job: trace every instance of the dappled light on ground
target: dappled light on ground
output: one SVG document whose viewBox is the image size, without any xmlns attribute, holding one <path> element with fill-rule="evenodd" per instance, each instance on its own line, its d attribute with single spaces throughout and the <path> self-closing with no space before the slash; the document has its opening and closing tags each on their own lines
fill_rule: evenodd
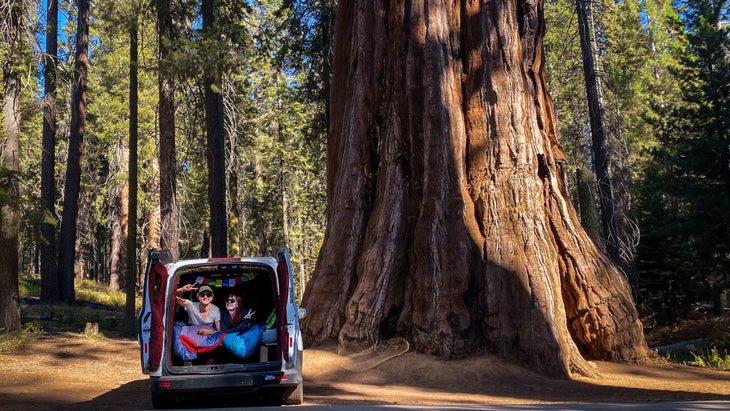
<svg viewBox="0 0 730 411">
<path fill-rule="evenodd" d="M 335 346 L 307 348 L 304 353 L 305 404 L 473 405 L 484 404 L 517 404 L 563 402 L 633 402 L 701 400 L 730 400 L 730 372 L 662 364 L 632 365 L 598 362 L 598 367 L 602 375 L 601 379 L 582 378 L 572 381 L 547 378 L 490 356 L 464 360 L 445 361 L 435 357 L 404 350 L 404 345 L 395 343 L 370 352 L 338 354 Z M 134 339 L 92 338 L 79 334 L 55 334 L 42 336 L 19 353 L 0 355 L 0 402 L 2 410 L 122 410 L 151 408 L 148 378 L 141 373 L 138 345 Z M 183 408 L 232 406 L 236 404 L 266 405 L 265 400 L 254 396 L 220 397 L 219 401 L 202 403 L 194 398 L 182 399 L 176 404 Z"/>
</svg>

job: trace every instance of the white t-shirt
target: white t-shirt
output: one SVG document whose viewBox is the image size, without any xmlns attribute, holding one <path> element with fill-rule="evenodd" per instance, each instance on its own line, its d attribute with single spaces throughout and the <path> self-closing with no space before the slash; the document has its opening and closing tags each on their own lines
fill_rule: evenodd
<svg viewBox="0 0 730 411">
<path fill-rule="evenodd" d="M 221 320 L 221 314 L 219 308 L 215 305 L 211 303 L 209 312 L 206 319 L 203 319 L 199 308 L 199 303 L 190 301 L 186 299 L 184 304 L 184 308 L 187 312 L 189 317 L 188 322 L 189 325 L 209 325 L 215 327 L 215 322 Z"/>
</svg>

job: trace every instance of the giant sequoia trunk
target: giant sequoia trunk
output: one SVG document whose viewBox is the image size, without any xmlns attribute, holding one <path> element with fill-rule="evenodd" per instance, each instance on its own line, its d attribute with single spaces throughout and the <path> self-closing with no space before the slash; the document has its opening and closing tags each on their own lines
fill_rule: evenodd
<svg viewBox="0 0 730 411">
<path fill-rule="evenodd" d="M 613 360 L 639 360 L 648 354 L 641 327 L 627 284 L 612 263 L 596 249 L 582 228 L 565 192 L 553 149 L 557 142 L 554 114 L 545 86 L 543 67 L 543 4 L 509 0 L 455 2 L 362 0 L 341 2 L 337 13 L 328 158 L 328 227 L 315 272 L 303 297 L 308 314 L 302 325 L 306 340 L 314 345 L 336 337 L 342 349 L 369 346 L 396 335 L 407 338 L 416 350 L 451 358 L 487 351 L 521 362 L 539 372 L 555 375 L 590 374 L 594 372 L 585 358 Z"/>
</svg>

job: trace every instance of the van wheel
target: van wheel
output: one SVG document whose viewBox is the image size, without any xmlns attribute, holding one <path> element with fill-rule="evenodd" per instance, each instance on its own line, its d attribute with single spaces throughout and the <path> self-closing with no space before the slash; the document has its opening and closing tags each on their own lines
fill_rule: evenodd
<svg viewBox="0 0 730 411">
<path fill-rule="evenodd" d="M 159 409 L 164 409 L 173 408 L 175 401 L 175 397 L 169 394 L 164 394 L 152 392 L 151 395 L 151 401 L 154 408 Z"/>
<path fill-rule="evenodd" d="M 293 387 L 287 387 L 283 389 L 282 403 L 285 405 L 301 405 L 303 402 L 303 383 L 300 383 Z"/>
</svg>

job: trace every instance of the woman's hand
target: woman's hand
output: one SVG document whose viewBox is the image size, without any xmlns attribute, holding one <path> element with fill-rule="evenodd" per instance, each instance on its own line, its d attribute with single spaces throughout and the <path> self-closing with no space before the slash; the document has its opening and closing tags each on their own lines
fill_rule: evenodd
<svg viewBox="0 0 730 411">
<path fill-rule="evenodd" d="M 251 309 L 250 308 L 248 312 L 244 317 L 245 319 L 249 319 L 250 320 L 255 313 L 256 312 Z"/>
<path fill-rule="evenodd" d="M 198 284 L 185 284 L 184 286 L 177 289 L 178 294 L 179 293 L 191 291 L 196 289 L 196 285 Z"/>
<path fill-rule="evenodd" d="M 215 333 L 215 331 L 210 329 L 199 329 L 197 332 L 197 334 L 202 335 L 210 335 L 214 333 Z"/>
</svg>

